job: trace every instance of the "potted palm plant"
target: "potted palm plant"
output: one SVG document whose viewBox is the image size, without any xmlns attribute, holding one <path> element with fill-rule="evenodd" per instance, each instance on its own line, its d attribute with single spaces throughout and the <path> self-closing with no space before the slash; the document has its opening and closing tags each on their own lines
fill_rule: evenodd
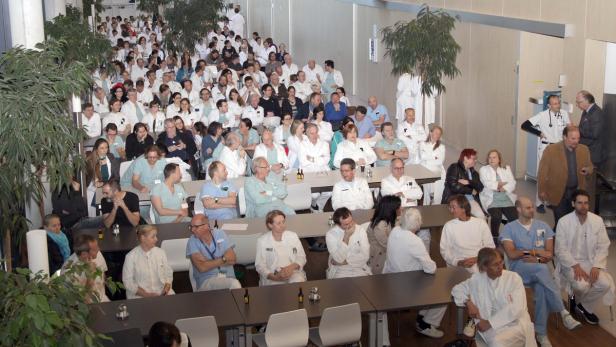
<svg viewBox="0 0 616 347">
<path fill-rule="evenodd" d="M 424 4 L 416 18 L 408 22 L 400 21 L 382 30 L 382 38 L 386 51 L 385 55 L 390 57 L 392 65 L 392 74 L 399 75 L 406 73 L 420 78 L 423 101 L 423 114 L 425 114 L 426 97 L 445 92 L 446 88 L 442 82 L 444 77 L 455 78 L 461 71 L 455 66 L 457 55 L 461 50 L 451 33 L 455 27 L 456 18 L 441 9 L 434 10 Z"/>
</svg>

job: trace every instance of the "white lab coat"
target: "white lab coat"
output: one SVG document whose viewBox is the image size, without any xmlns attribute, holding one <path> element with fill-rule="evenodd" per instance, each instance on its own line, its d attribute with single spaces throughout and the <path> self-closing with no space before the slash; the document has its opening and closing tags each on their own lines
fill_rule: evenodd
<svg viewBox="0 0 616 347">
<path fill-rule="evenodd" d="M 334 85 L 335 83 L 337 87 L 343 87 L 344 85 L 344 81 L 342 75 L 342 73 L 338 70 L 334 70 L 331 72 L 326 71 L 322 76 L 321 80 L 321 84 L 325 83 L 329 76 L 329 74 L 333 74 Z"/>
<path fill-rule="evenodd" d="M 300 164 L 299 155 L 301 142 L 302 142 L 308 138 L 304 135 L 301 135 L 301 139 L 294 135 L 290 135 L 287 140 L 288 153 L 289 161 L 289 168 L 298 168 Z"/>
<path fill-rule="evenodd" d="M 264 111 L 263 107 L 259 106 L 258 105 L 256 109 L 252 106 L 251 105 L 244 107 L 243 112 L 241 117 L 242 119 L 246 118 L 250 119 L 254 127 L 261 125 L 263 123 L 264 115 Z"/>
<path fill-rule="evenodd" d="M 238 127 L 239 125 L 239 120 L 240 120 L 244 110 L 244 107 L 240 106 L 238 102 L 229 100 L 228 102 L 229 114 L 233 115 L 236 121 L 237 125 Z"/>
<path fill-rule="evenodd" d="M 334 134 L 332 128 L 331 123 L 326 121 L 316 122 L 318 121 L 314 120 L 312 122 L 317 125 L 319 138 L 329 144 L 330 143 L 332 139 Z"/>
<path fill-rule="evenodd" d="M 282 75 L 280 80 L 282 84 L 283 84 L 288 87 L 290 83 L 290 75 L 295 74 L 297 74 L 298 70 L 298 68 L 296 64 L 292 63 L 289 67 L 287 64 L 283 64 L 282 67 Z"/>
<path fill-rule="evenodd" d="M 516 186 L 516 181 L 509 166 L 504 168 L 498 167 L 496 171 L 489 165 L 481 167 L 479 171 L 481 181 L 484 186 L 484 188 L 479 195 L 482 205 L 487 210 L 493 201 L 493 195 L 499 185 L 496 176 L 498 172 L 501 182 L 507 182 L 504 186 L 505 191 L 512 203 L 515 203 L 517 196 L 513 192 Z"/>
<path fill-rule="evenodd" d="M 412 77 L 409 73 L 404 73 L 399 77 L 397 85 L 396 104 L 396 119 L 401 123 L 405 118 L 404 110 L 408 108 L 416 108 L 416 99 L 421 97 L 421 87 L 418 77 Z M 416 110 L 417 115 L 418 110 Z"/>
<path fill-rule="evenodd" d="M 445 155 L 446 149 L 444 144 L 442 143 L 434 150 L 434 143 L 422 141 L 424 142 L 420 142 L 420 153 L 421 165 L 425 166 L 428 169 L 440 173 L 440 179 L 432 183 L 425 184 L 423 185 L 424 191 L 424 205 L 430 205 L 431 203 L 430 195 L 432 194 L 434 204 L 439 204 L 441 203 L 444 186 L 446 171 L 443 164 L 445 159 Z"/>
<path fill-rule="evenodd" d="M 267 276 L 273 273 L 278 269 L 289 265 L 295 263 L 299 265 L 300 269 L 295 271 L 288 281 L 288 283 L 297 282 L 302 282 L 306 280 L 306 275 L 303 268 L 306 263 L 306 256 L 301 242 L 296 233 L 289 231 L 284 231 L 282 235 L 281 241 L 275 241 L 271 232 L 267 232 L 257 239 L 255 267 L 260 276 L 260 280 L 259 284 L 262 286 L 280 284 L 285 283 L 269 280 Z"/>
<path fill-rule="evenodd" d="M 104 117 L 106 114 L 110 112 L 108 101 L 106 97 L 104 97 L 102 101 L 95 96 L 92 97 L 92 102 L 94 109 L 95 112 Z"/>
<path fill-rule="evenodd" d="M 102 132 L 101 123 L 101 119 L 99 114 L 95 113 L 88 119 L 83 112 L 82 115 L 82 125 L 87 134 L 89 138 L 96 138 L 101 136 L 101 130 Z"/>
<path fill-rule="evenodd" d="M 397 225 L 390 233 L 387 243 L 387 249 L 386 260 L 383 269 L 383 273 L 392 273 L 408 271 L 423 271 L 430 274 L 435 273 L 437 267 L 435 262 L 431 258 L 422 240 L 414 233 L 408 230 L 403 229 Z"/>
<path fill-rule="evenodd" d="M 397 136 L 400 140 L 404 142 L 409 152 L 409 157 L 408 162 L 411 163 L 416 164 L 420 162 L 420 143 L 425 141 L 427 137 L 426 131 L 422 125 L 416 122 L 412 124 L 410 124 L 405 120 L 399 124 L 397 130 Z"/>
<path fill-rule="evenodd" d="M 555 249 L 555 255 L 557 259 L 557 264 L 555 274 L 561 274 L 555 278 L 559 284 L 569 283 L 576 292 L 582 292 L 583 299 L 577 302 L 592 302 L 602 297 L 604 305 L 612 305 L 615 300 L 615 288 L 613 278 L 606 272 L 608 254 L 610 242 L 602 217 L 588 211 L 586 222 L 582 225 L 574 211 L 566 215 L 559 220 L 556 230 Z M 589 284 L 585 281 L 575 281 L 572 267 L 578 263 L 588 274 L 593 266 L 601 269 L 599 278 L 592 287 L 603 287 L 599 291 L 591 289 Z M 590 299 L 584 296 L 591 296 Z"/>
<path fill-rule="evenodd" d="M 488 320 L 492 328 L 484 332 L 477 332 L 490 347 L 537 347 L 534 334 L 534 327 L 528 313 L 525 289 L 521 277 L 516 273 L 504 269 L 502 275 L 494 280 L 490 279 L 485 272 L 475 273 L 468 279 L 452 288 L 452 295 L 457 306 L 464 306 L 469 299 L 476 305 L 482 318 Z"/>
<path fill-rule="evenodd" d="M 190 112 L 183 111 L 185 112 L 181 112 L 178 114 L 182 119 L 184 123 L 185 127 L 191 128 L 194 124 L 200 120 L 200 113 L 194 112 Z"/>
<path fill-rule="evenodd" d="M 189 93 L 186 89 L 182 89 L 180 93 L 182 98 L 186 98 L 189 99 L 190 104 L 193 105 L 197 104 L 200 100 L 199 89 L 194 88 L 194 84 L 192 89 Z"/>
<path fill-rule="evenodd" d="M 154 132 L 152 133 L 158 134 L 164 131 L 164 127 L 165 115 L 160 111 L 155 115 L 149 112 L 145 115 L 142 121 L 147 127 L 149 132 Z"/>
<path fill-rule="evenodd" d="M 372 209 L 374 204 L 372 193 L 366 180 L 361 177 L 356 177 L 351 183 L 344 180 L 341 180 L 336 183 L 333 188 L 332 199 L 332 208 L 335 210 L 341 207 L 346 207 L 351 210 L 366 209 Z"/>
<path fill-rule="evenodd" d="M 143 109 L 143 105 L 137 102 L 133 103 L 131 101 L 127 101 L 122 105 L 121 112 L 122 113 L 126 116 L 129 123 L 134 126 L 136 123 L 140 122 L 139 118 L 138 117 L 137 107 L 141 112 L 142 117 L 145 116 L 146 112 L 144 108 Z"/>
<path fill-rule="evenodd" d="M 285 169 L 289 169 L 289 160 L 286 153 L 284 148 L 278 144 L 274 143 L 273 144 L 277 154 L 278 163 L 268 163 L 271 165 L 277 164 L 279 163 L 283 165 Z M 267 159 L 267 155 L 268 149 L 264 143 L 259 143 L 255 148 L 253 158 L 263 157 Z"/>
<path fill-rule="evenodd" d="M 328 269 L 326 271 L 326 278 L 330 279 L 335 278 L 354 277 L 372 275 L 371 270 L 367 263 L 369 259 L 370 247 L 366 232 L 367 224 L 356 225 L 353 233 L 348 240 L 348 244 L 343 242 L 345 231 L 338 226 L 331 229 L 326 233 L 326 242 L 329 253 Z M 348 264 L 342 265 L 334 265 L 333 261 L 340 264 L 345 262 Z"/>
<path fill-rule="evenodd" d="M 122 273 L 122 281 L 126 289 L 128 299 L 140 298 L 136 293 L 139 287 L 149 292 L 161 293 L 164 287 L 165 283 L 172 283 L 173 279 L 173 271 L 169 265 L 167 260 L 166 253 L 161 248 L 155 247 L 146 253 L 141 246 L 137 246 L 126 255 Z M 173 294 L 172 289 L 168 294 Z"/>
<path fill-rule="evenodd" d="M 305 102 L 309 101 L 309 98 L 312 93 L 311 83 L 306 80 L 303 82 L 304 83 L 297 81 L 291 85 L 296 89 L 296 97 L 300 98 L 303 101 L 301 102 Z"/>
<path fill-rule="evenodd" d="M 144 87 L 143 91 L 137 93 L 137 102 L 143 105 L 144 109 L 147 109 L 151 101 L 153 101 L 154 97 L 152 92 L 150 88 L 148 88 Z"/>
<path fill-rule="evenodd" d="M 302 69 L 304 72 L 306 76 L 306 80 L 310 83 L 316 82 L 318 83 L 322 83 L 316 78 L 318 74 L 322 82 L 323 80 L 324 82 L 324 71 L 323 69 L 320 65 L 316 64 L 315 65 L 314 69 L 310 69 L 308 65 L 305 65 Z"/>
<path fill-rule="evenodd" d="M 173 104 L 169 104 L 166 109 L 166 118 L 172 118 L 176 116 L 180 113 L 180 107 L 172 103 Z"/>
<path fill-rule="evenodd" d="M 490 228 L 484 220 L 471 216 L 469 220 L 465 221 L 456 218 L 447 222 L 443 227 L 440 244 L 440 251 L 443 258 L 446 262 L 448 266 L 457 266 L 458 262 L 467 258 L 476 257 L 480 249 L 486 247 L 496 248 L 491 233 Z M 466 269 L 470 272 L 477 272 L 478 270 L 476 263 L 473 267 Z"/>
<path fill-rule="evenodd" d="M 376 161 L 377 157 L 374 151 L 367 142 L 362 139 L 356 139 L 355 143 L 345 140 L 338 144 L 334 158 L 333 164 L 336 168 L 340 168 L 340 162 L 345 158 L 351 158 L 359 165 L 358 161 L 361 159 L 365 159 L 366 165 L 370 165 Z"/>
<path fill-rule="evenodd" d="M 220 110 L 216 109 L 210 112 L 208 119 L 208 125 L 215 121 L 218 122 L 222 123 L 222 127 L 225 128 L 235 128 L 239 126 L 239 122 L 237 122 L 235 115 L 228 111 L 225 115 L 227 119 L 225 123 L 220 121 Z"/>
<path fill-rule="evenodd" d="M 109 112 L 103 119 L 103 129 L 108 125 L 106 124 L 112 123 L 116 124 L 119 133 L 125 132 L 127 125 L 131 124 L 130 125 L 130 126 L 134 125 L 134 123 L 130 124 L 128 117 L 121 112 Z"/>
<path fill-rule="evenodd" d="M 299 167 L 305 172 L 319 172 L 330 171 L 329 163 L 330 157 L 330 152 L 328 144 L 320 139 L 314 144 L 306 137 L 300 144 L 299 157 L 300 164 Z M 311 159 L 308 158 L 309 155 Z"/>
<path fill-rule="evenodd" d="M 240 177 L 245 175 L 247 163 L 246 156 L 242 159 L 239 154 L 239 150 L 232 151 L 229 147 L 223 145 L 220 155 L 219 160 L 226 166 L 228 173 L 228 179 Z"/>
<path fill-rule="evenodd" d="M 402 201 L 402 207 L 406 207 L 417 206 L 417 200 L 421 199 L 423 195 L 423 192 L 421 188 L 416 182 L 414 178 L 405 175 L 401 176 L 399 180 L 396 178 L 391 174 L 381 180 L 381 196 L 391 195 L 395 195 L 398 193 L 402 193 L 401 199 Z"/>
</svg>

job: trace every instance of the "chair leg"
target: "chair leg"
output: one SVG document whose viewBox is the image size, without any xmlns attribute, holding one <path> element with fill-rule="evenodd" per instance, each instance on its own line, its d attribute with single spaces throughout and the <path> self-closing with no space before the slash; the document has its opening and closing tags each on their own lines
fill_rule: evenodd
<svg viewBox="0 0 616 347">
<path fill-rule="evenodd" d="M 614 321 L 613 310 L 613 308 L 611 304 L 609 307 L 610 315 L 611 322 L 612 321 Z"/>
<path fill-rule="evenodd" d="M 401 311 L 396 312 L 398 313 L 397 322 L 397 337 L 400 337 L 400 325 L 401 315 Z M 610 308 L 611 310 L 611 305 Z"/>
</svg>

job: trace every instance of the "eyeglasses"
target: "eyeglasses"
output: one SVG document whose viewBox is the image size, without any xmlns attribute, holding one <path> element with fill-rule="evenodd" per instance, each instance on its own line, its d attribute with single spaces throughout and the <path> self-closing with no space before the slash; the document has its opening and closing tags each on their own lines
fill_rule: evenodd
<svg viewBox="0 0 616 347">
<path fill-rule="evenodd" d="M 404 170 L 404 167 L 393 167 L 393 170 Z"/>
<path fill-rule="evenodd" d="M 268 169 L 271 167 L 267 166 L 258 166 L 258 168 L 264 169 Z"/>
<path fill-rule="evenodd" d="M 204 224 L 194 225 L 189 225 L 189 229 L 196 229 L 200 227 L 209 224 L 207 223 L 202 223 Z"/>
<path fill-rule="evenodd" d="M 145 158 L 150 159 L 154 159 L 152 160 L 158 159 L 158 156 L 148 156 Z"/>
</svg>

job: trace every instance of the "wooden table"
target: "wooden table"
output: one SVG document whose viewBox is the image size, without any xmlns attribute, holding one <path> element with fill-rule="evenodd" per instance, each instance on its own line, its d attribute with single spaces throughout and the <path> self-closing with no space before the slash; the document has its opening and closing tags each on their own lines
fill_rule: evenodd
<svg viewBox="0 0 616 347">
<path fill-rule="evenodd" d="M 125 300 L 94 304 L 90 305 L 90 320 L 88 325 L 95 331 L 101 333 L 106 333 L 129 329 L 138 329 L 143 336 L 148 335 L 151 325 L 158 321 L 163 321 L 174 323 L 179 319 L 206 316 L 214 316 L 218 326 L 230 331 L 243 327 L 244 319 L 240 313 L 230 290 L 221 290 L 181 294 L 149 298 Z M 119 304 L 126 304 L 130 317 L 125 320 L 118 320 L 115 315 Z M 244 337 L 238 337 L 238 340 L 243 341 Z"/>
<path fill-rule="evenodd" d="M 320 318 L 325 308 L 355 303 L 359 304 L 361 312 L 367 314 L 375 313 L 375 309 L 349 277 L 342 279 L 336 279 L 312 281 L 305 282 L 261 287 L 252 287 L 247 289 L 250 297 L 250 302 L 247 306 L 243 300 L 245 289 L 236 289 L 231 291 L 239 311 L 243 317 L 245 325 L 248 329 L 246 333 L 246 346 L 252 346 L 252 337 L 249 330 L 251 326 L 266 324 L 269 318 L 273 314 L 304 308 L 307 312 L 308 318 Z M 312 287 L 317 287 L 321 297 L 320 301 L 312 302 L 307 299 Z M 370 322 L 370 336 L 374 337 L 376 330 L 376 316 L 372 315 Z M 301 288 L 304 295 L 304 303 L 298 303 L 298 296 L 299 288 Z"/>
<path fill-rule="evenodd" d="M 137 328 L 131 328 L 133 329 L 122 330 L 109 333 L 105 333 L 106 336 L 112 338 L 112 340 L 101 340 L 103 347 L 143 347 L 144 345 L 143 337 L 140 330 Z"/>
<path fill-rule="evenodd" d="M 305 173 L 303 180 L 298 180 L 293 170 L 287 177 L 287 184 L 290 185 L 302 183 L 308 184 L 311 188 L 312 192 L 332 191 L 334 184 L 341 180 L 341 176 L 339 170 L 333 170 L 329 171 L 316 173 Z M 405 166 L 405 174 L 415 178 L 416 182 L 420 185 L 433 182 L 440 179 L 440 173 L 434 172 L 419 164 L 411 164 Z M 373 174 L 371 178 L 367 178 L 370 188 L 380 188 L 381 180 L 390 174 L 390 168 L 388 167 L 377 167 L 371 168 Z M 204 180 L 181 182 L 189 197 L 195 196 L 200 193 L 201 188 L 206 181 Z M 140 201 L 150 201 L 150 197 L 149 193 L 143 193 L 130 186 L 122 186 L 123 190 L 132 192 L 138 195 Z M 238 189 L 244 185 L 245 177 L 240 177 L 231 180 Z M 98 187 L 96 195 L 96 204 L 100 204 L 100 200 L 102 196 L 102 190 Z M 359 168 L 356 171 L 356 175 L 364 177 Z"/>
<path fill-rule="evenodd" d="M 315 237 L 323 237 L 329 229 L 328 221 L 333 212 L 310 213 L 287 216 L 286 225 L 288 230 L 296 232 L 300 238 Z M 103 239 L 98 239 L 101 252 L 127 252 L 138 245 L 137 236 L 133 227 L 121 227 L 119 235 L 115 236 L 110 228 L 103 229 Z M 447 205 L 415 206 L 422 214 L 422 228 L 438 229 L 451 219 Z M 248 224 L 247 230 L 241 231 L 225 230 L 227 234 L 235 235 L 239 234 L 250 235 L 266 232 L 265 218 L 238 218 L 233 220 L 217 221 L 224 231 L 226 224 Z M 158 228 L 158 246 L 164 240 L 186 238 L 190 237 L 189 223 L 167 223 L 154 225 Z M 369 222 L 374 210 L 359 210 L 352 213 L 357 224 Z M 98 229 L 83 229 L 74 232 L 74 236 L 86 233 L 98 238 Z M 214 221 L 209 221 L 212 226 Z"/>
<path fill-rule="evenodd" d="M 451 291 L 454 286 L 470 277 L 469 273 L 461 268 L 438 268 L 433 276 L 422 271 L 418 271 L 384 274 L 352 278 L 353 283 L 360 289 L 377 311 L 377 327 L 376 342 L 377 346 L 383 346 L 383 314 L 389 311 L 395 311 L 414 308 L 437 306 L 449 304 L 452 300 Z M 458 308 L 457 327 L 461 325 L 460 310 Z"/>
</svg>

